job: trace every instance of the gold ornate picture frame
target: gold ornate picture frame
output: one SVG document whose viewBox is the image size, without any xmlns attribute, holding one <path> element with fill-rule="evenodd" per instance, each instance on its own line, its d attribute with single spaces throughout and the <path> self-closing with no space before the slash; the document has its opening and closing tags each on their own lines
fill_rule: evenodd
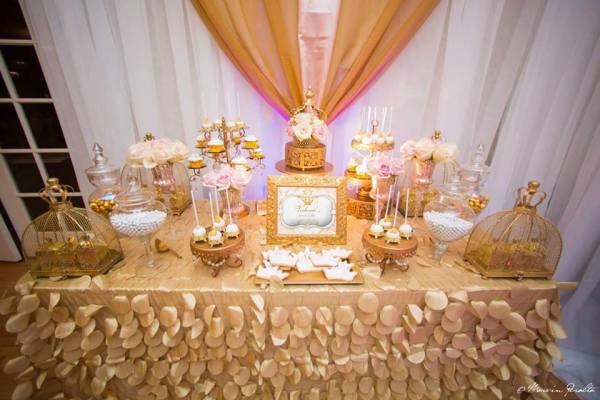
<svg viewBox="0 0 600 400">
<path fill-rule="evenodd" d="M 285 244 L 289 243 L 312 244 L 345 244 L 347 239 L 347 208 L 346 177 L 322 177 L 299 175 L 267 176 L 267 243 L 272 244 Z"/>
</svg>

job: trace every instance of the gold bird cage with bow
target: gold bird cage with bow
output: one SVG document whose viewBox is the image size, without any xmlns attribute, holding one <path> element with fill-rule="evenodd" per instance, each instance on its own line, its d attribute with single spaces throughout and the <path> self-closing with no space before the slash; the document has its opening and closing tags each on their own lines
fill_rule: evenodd
<svg viewBox="0 0 600 400">
<path fill-rule="evenodd" d="M 40 191 L 40 197 L 49 205 L 49 211 L 36 218 L 26 227 L 21 240 L 22 252 L 33 277 L 98 275 L 105 272 L 115 264 L 123 259 L 123 253 L 116 233 L 106 219 L 93 212 L 89 212 L 85 209 L 73 207 L 70 198 L 70 194 L 73 190 L 70 186 L 60 184 L 58 178 L 49 178 L 46 187 Z"/>
<path fill-rule="evenodd" d="M 464 255 L 465 260 L 470 262 L 475 269 L 485 277 L 513 277 L 519 279 L 526 277 L 541 278 L 551 278 L 558 264 L 562 250 L 562 239 L 559 231 L 551 222 L 537 213 L 537 206 L 543 202 L 546 197 L 546 193 L 539 190 L 540 183 L 536 181 L 530 181 L 527 187 L 522 187 L 516 190 L 517 200 L 513 210 L 499 212 L 487 217 L 475 226 L 470 236 Z"/>
</svg>

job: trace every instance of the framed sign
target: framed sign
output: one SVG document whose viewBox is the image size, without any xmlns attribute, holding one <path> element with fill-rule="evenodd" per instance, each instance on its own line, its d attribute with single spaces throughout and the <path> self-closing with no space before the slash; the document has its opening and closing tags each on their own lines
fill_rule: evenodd
<svg viewBox="0 0 600 400">
<path fill-rule="evenodd" d="M 333 244 L 346 244 L 347 226 L 346 213 L 347 209 L 346 186 L 346 177 L 330 177 L 294 175 L 287 176 L 268 176 L 267 181 L 267 243 L 272 244 L 281 244 L 291 242 L 305 244 L 314 243 Z"/>
</svg>

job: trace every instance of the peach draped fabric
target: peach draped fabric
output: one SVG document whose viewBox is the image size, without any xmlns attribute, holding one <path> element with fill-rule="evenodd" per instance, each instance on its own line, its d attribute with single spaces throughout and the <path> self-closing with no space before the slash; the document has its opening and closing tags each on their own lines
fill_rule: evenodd
<svg viewBox="0 0 600 400">
<path fill-rule="evenodd" d="M 262 96 L 279 111 L 285 114 L 302 102 L 302 86 L 299 66 L 298 35 L 298 0 L 275 1 L 263 0 L 226 0 L 222 1 L 206 0 L 191 0 L 206 26 L 221 48 L 235 66 Z"/>
<path fill-rule="evenodd" d="M 438 0 L 380 0 L 376 1 L 344 0 L 329 2 L 322 0 L 292 0 L 288 1 L 258 0 L 241 1 L 237 0 L 191 0 L 205 24 L 230 60 L 254 87 L 278 110 L 287 112 L 302 103 L 302 94 L 307 85 L 313 85 L 320 108 L 324 110 L 328 120 L 332 120 L 364 90 L 368 87 L 399 53 L 437 5 Z"/>
</svg>

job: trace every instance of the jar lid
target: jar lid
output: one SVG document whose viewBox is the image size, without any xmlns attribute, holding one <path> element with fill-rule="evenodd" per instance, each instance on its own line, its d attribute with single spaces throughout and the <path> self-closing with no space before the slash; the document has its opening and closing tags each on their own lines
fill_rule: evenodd
<svg viewBox="0 0 600 400">
<path fill-rule="evenodd" d="M 150 206 L 155 201 L 156 195 L 154 191 L 144 188 L 141 186 L 137 177 L 133 175 L 129 177 L 126 190 L 118 194 L 115 198 L 116 204 L 120 207 L 131 209 L 136 208 L 144 208 Z"/>
<path fill-rule="evenodd" d="M 101 176 L 105 176 L 111 174 L 118 174 L 119 170 L 119 167 L 108 163 L 108 158 L 104 156 L 103 152 L 103 148 L 96 142 L 93 146 L 93 155 L 92 159 L 93 165 L 85 170 L 85 172 L 89 180 L 93 182 L 95 177 Z"/>
</svg>

